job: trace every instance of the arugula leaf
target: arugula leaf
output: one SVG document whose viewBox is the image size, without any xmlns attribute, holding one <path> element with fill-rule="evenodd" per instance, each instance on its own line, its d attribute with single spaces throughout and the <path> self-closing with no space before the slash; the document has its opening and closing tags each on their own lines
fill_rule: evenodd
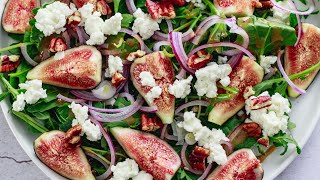
<svg viewBox="0 0 320 180">
<path fill-rule="evenodd" d="M 242 143 L 235 146 L 234 149 L 236 150 L 244 148 L 251 148 L 257 144 L 257 140 L 255 138 L 251 137 L 248 138 Z"/>
<path fill-rule="evenodd" d="M 40 120 L 46 120 L 50 118 L 50 113 L 47 111 L 43 112 L 36 112 L 32 113 L 33 116 Z"/>
<path fill-rule="evenodd" d="M 299 155 L 301 153 L 301 149 L 295 139 L 293 139 L 293 137 L 281 131 L 280 132 L 272 137 L 269 137 L 270 143 L 272 143 L 277 147 L 284 147 L 284 151 L 279 155 L 283 155 L 287 152 L 288 146 L 289 143 L 294 144 L 296 146 L 296 150 Z"/>
<path fill-rule="evenodd" d="M 10 95 L 10 92 L 2 92 L 4 93 L 0 94 L 0 101 L 1 101 L 6 98 L 6 97 Z"/>
<path fill-rule="evenodd" d="M 56 101 L 56 100 L 46 103 L 47 102 L 37 102 L 36 104 L 28 105 L 26 109 L 27 111 L 31 113 L 38 112 L 44 112 L 52 109 L 58 106 L 57 102 Z"/>
<path fill-rule="evenodd" d="M 200 177 L 196 175 L 186 171 L 183 169 L 179 169 L 173 178 L 173 180 L 190 180 L 197 179 Z"/>
<path fill-rule="evenodd" d="M 298 25 L 298 21 L 296 15 L 294 14 L 290 14 L 289 19 L 291 28 L 292 27 L 296 27 Z"/>
<path fill-rule="evenodd" d="M 121 108 L 131 105 L 131 102 L 126 99 L 127 98 L 121 97 L 119 98 L 117 98 L 115 104 L 114 102 L 114 106 L 118 107 L 116 108 Z"/>
<path fill-rule="evenodd" d="M 22 112 L 13 111 L 11 112 L 29 125 L 33 128 L 37 130 L 38 132 L 43 133 L 47 132 L 49 130 L 46 128 L 41 124 L 35 120 L 27 114 Z"/>
<path fill-rule="evenodd" d="M 236 127 L 242 123 L 242 120 L 239 119 L 235 117 L 233 117 L 230 119 L 225 123 L 221 126 L 221 128 L 224 133 L 224 134 L 229 135 Z"/>
<path fill-rule="evenodd" d="M 117 13 L 119 9 L 120 0 L 113 0 L 114 6 L 114 12 Z"/>
<path fill-rule="evenodd" d="M 129 28 L 131 23 L 135 20 L 134 19 L 133 15 L 129 14 L 122 14 L 123 19 L 122 19 L 121 23 L 121 27 L 124 28 Z"/>
</svg>

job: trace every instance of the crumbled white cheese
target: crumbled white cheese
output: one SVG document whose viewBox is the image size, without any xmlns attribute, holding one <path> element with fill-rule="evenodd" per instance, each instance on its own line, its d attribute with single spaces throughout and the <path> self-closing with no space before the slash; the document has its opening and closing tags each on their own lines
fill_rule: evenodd
<svg viewBox="0 0 320 180">
<path fill-rule="evenodd" d="M 177 80 L 176 79 L 172 86 L 171 84 L 169 87 L 169 93 L 173 95 L 177 98 L 184 98 L 188 95 L 190 94 L 191 90 L 191 85 L 190 85 L 193 78 L 192 76 L 189 76 L 187 79 Z"/>
<path fill-rule="evenodd" d="M 206 6 L 205 5 L 202 1 L 203 0 L 186 0 L 186 2 L 190 2 L 194 4 L 195 7 L 199 7 L 200 9 L 204 10 Z"/>
<path fill-rule="evenodd" d="M 121 29 L 121 22 L 123 18 L 121 14 L 122 13 L 116 13 L 115 15 L 110 18 L 106 20 L 105 21 L 102 27 L 102 32 L 106 35 L 117 35 Z"/>
<path fill-rule="evenodd" d="M 93 124 L 90 120 L 86 120 L 81 126 L 82 126 L 82 133 L 85 134 L 86 134 L 86 138 L 91 141 L 96 141 L 101 139 L 102 135 L 102 134 L 98 125 Z"/>
<path fill-rule="evenodd" d="M 111 170 L 113 173 L 113 177 L 110 179 L 113 180 L 127 180 L 134 177 L 138 175 L 139 171 L 139 169 L 138 165 L 134 160 L 127 158 L 126 160 L 122 162 L 118 162 L 115 166 L 113 165 L 111 166 Z"/>
<path fill-rule="evenodd" d="M 270 72 L 271 65 L 275 63 L 277 60 L 277 56 L 265 56 L 261 55 L 260 58 L 260 65 L 263 69 L 264 68 L 265 75 L 266 74 Z"/>
<path fill-rule="evenodd" d="M 136 19 L 134 21 L 132 29 L 134 33 L 139 33 L 144 40 L 148 39 L 153 35 L 155 31 L 160 30 L 160 28 L 157 20 L 152 19 L 150 15 L 149 14 L 145 14 L 139 7 L 133 14 L 133 15 Z"/>
<path fill-rule="evenodd" d="M 231 82 L 225 82 L 225 80 L 228 80 L 223 78 L 229 77 L 228 76 L 232 70 L 229 64 L 227 64 L 219 65 L 214 62 L 212 62 L 207 65 L 207 66 L 196 71 L 195 73 L 197 80 L 194 87 L 196 88 L 199 97 L 200 96 L 206 95 L 208 98 L 212 98 L 217 96 L 217 89 L 216 82 L 221 79 L 224 79 L 221 83 L 224 83 L 224 85 L 227 85 Z"/>
<path fill-rule="evenodd" d="M 48 5 L 44 8 L 39 9 L 35 17 L 36 23 L 35 25 L 37 29 L 38 29 L 43 32 L 45 36 L 49 36 L 54 33 L 60 34 L 61 32 L 65 31 L 66 18 L 71 15 L 72 15 L 74 11 L 70 9 L 68 5 L 67 4 L 57 1 Z"/>
<path fill-rule="evenodd" d="M 148 102 L 152 104 L 154 101 L 154 99 L 159 98 L 162 92 L 162 89 L 158 86 L 153 87 L 146 95 L 146 98 Z"/>
<path fill-rule="evenodd" d="M 75 118 L 72 123 L 72 126 L 74 126 L 78 124 L 82 125 L 88 118 L 89 117 L 88 114 L 88 108 L 87 106 L 83 106 L 79 104 L 77 104 L 73 102 L 72 102 L 70 106 L 69 104 L 69 109 L 70 107 L 72 111 L 75 116 Z"/>
<path fill-rule="evenodd" d="M 116 73 L 118 72 L 121 73 L 123 72 L 123 66 L 122 59 L 120 57 L 111 55 L 108 58 L 108 69 L 110 76 L 112 76 Z"/>
<path fill-rule="evenodd" d="M 221 142 L 225 141 L 229 141 L 229 140 L 222 131 L 223 130 L 214 129 L 214 127 L 211 131 L 207 126 L 202 126 L 201 121 L 197 118 L 196 117 L 194 112 L 185 112 L 184 115 L 184 121 L 177 123 L 178 127 L 184 128 L 187 132 L 193 133 L 194 137 L 195 140 L 198 141 L 198 145 L 206 148 L 210 150 L 210 154 L 207 160 L 208 160 L 209 163 L 214 162 L 215 162 L 220 165 L 226 163 L 227 161 L 227 156 L 225 151 L 221 145 Z"/>
<path fill-rule="evenodd" d="M 152 74 L 148 71 L 142 71 L 139 76 L 141 80 L 141 84 L 144 86 L 148 86 L 152 87 L 156 86 L 156 83 L 154 78 Z"/>
<path fill-rule="evenodd" d="M 230 78 L 231 77 L 227 76 L 223 78 L 219 81 L 223 87 L 226 87 L 230 84 L 231 80 L 230 82 Z"/>
<path fill-rule="evenodd" d="M 193 133 L 187 133 L 185 136 L 185 142 L 189 145 L 194 145 L 197 141 L 196 142 L 195 137 Z"/>
<path fill-rule="evenodd" d="M 271 98 L 272 105 L 261 109 L 255 110 L 250 109 L 250 100 L 257 97 L 251 96 L 250 98 L 246 100 L 246 110 L 247 114 L 250 114 L 250 119 L 260 125 L 260 126 L 263 130 L 262 131 L 264 136 L 269 136 L 271 137 L 281 131 L 285 132 L 287 129 L 287 125 L 289 117 L 286 115 L 291 111 L 289 101 L 278 93 L 275 93 Z M 259 95 L 260 96 L 269 96 L 269 92 L 265 92 Z"/>
<path fill-rule="evenodd" d="M 17 95 L 17 99 L 13 102 L 12 106 L 14 111 L 18 111 L 19 112 L 24 110 L 26 104 L 25 100 L 25 96 L 24 93 L 20 93 L 22 94 Z"/>
<path fill-rule="evenodd" d="M 84 5 L 80 8 L 78 10 L 81 15 L 81 21 L 79 25 L 82 26 L 80 25 L 84 25 L 84 24 L 87 19 L 87 18 L 91 16 L 94 10 L 94 5 L 90 3 L 88 3 Z"/>
<path fill-rule="evenodd" d="M 134 180 L 152 180 L 153 179 L 152 175 L 144 171 L 140 171 L 136 176 L 131 179 Z"/>
<path fill-rule="evenodd" d="M 273 13 L 273 17 L 270 17 L 270 16 L 266 18 L 267 20 L 281 23 L 287 23 L 285 24 L 289 23 L 289 20 L 290 12 L 284 11 L 282 9 L 278 8 L 275 6 L 271 8 L 271 10 Z M 284 1 L 278 1 L 277 4 L 282 7 L 288 9 L 292 9 L 291 5 L 289 4 L 287 0 L 282 0 Z"/>
<path fill-rule="evenodd" d="M 104 43 L 107 38 L 106 38 L 102 32 L 96 31 L 98 32 L 95 32 L 90 35 L 90 39 L 86 41 L 86 44 L 91 45 L 100 45 Z"/>
<path fill-rule="evenodd" d="M 55 53 L 54 58 L 54 60 L 60 60 L 64 58 L 65 57 L 65 53 L 66 52 L 63 51 Z"/>
<path fill-rule="evenodd" d="M 47 97 L 46 90 L 45 91 L 42 87 L 42 81 L 40 80 L 29 80 L 31 81 L 27 81 L 24 83 L 19 84 L 19 86 L 22 90 L 23 89 L 27 90 L 24 95 L 25 95 L 25 100 L 27 104 L 34 104 L 41 99 Z"/>
<path fill-rule="evenodd" d="M 129 61 L 133 61 L 138 58 L 142 57 L 146 55 L 146 52 L 145 51 L 138 50 L 135 52 L 128 53 L 130 54 L 125 58 Z"/>
<path fill-rule="evenodd" d="M 218 56 L 218 64 L 226 64 L 228 60 L 227 56 Z"/>
<path fill-rule="evenodd" d="M 102 30 L 104 22 L 102 18 L 100 16 L 102 15 L 98 12 L 94 12 L 91 16 L 88 16 L 85 22 L 85 30 L 88 35 L 90 35 L 90 39 L 85 43 L 92 45 L 99 45 L 103 44 L 106 39 L 106 38 L 103 33 Z"/>
</svg>

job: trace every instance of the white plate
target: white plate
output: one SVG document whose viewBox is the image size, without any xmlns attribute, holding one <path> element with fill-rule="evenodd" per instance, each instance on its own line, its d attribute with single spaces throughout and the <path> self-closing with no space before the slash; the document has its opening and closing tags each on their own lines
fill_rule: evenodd
<svg viewBox="0 0 320 180">
<path fill-rule="evenodd" d="M 292 121 L 296 123 L 297 126 L 292 133 L 294 137 L 298 142 L 301 147 L 303 147 L 309 138 L 317 122 L 320 118 L 320 82 L 320 78 L 318 75 L 317 77 L 309 88 L 306 95 L 300 97 L 292 102 L 293 107 L 290 116 Z M 20 120 L 13 116 L 12 114 L 8 113 L 11 107 L 10 100 L 6 99 L 1 102 L 1 107 L 8 124 L 19 143 L 30 158 L 49 178 L 57 180 L 64 178 L 57 174 L 42 163 L 35 155 L 33 147 L 33 141 L 36 139 L 37 135 L 30 133 L 27 129 L 25 124 Z M 268 180 L 273 179 L 281 173 L 294 159 L 297 155 L 295 148 L 292 145 L 284 156 L 280 156 L 282 149 L 278 149 L 267 158 L 263 164 L 264 172 L 264 179 Z M 3 47 L 11 43 L 12 41 L 3 30 L 4 29 L 0 28 L 0 47 Z M 310 17 L 307 21 L 320 27 L 320 14 Z M 5 1 L 0 2 L 0 20 L 3 10 Z M 320 3 L 317 1 L 318 10 L 320 6 Z"/>
</svg>

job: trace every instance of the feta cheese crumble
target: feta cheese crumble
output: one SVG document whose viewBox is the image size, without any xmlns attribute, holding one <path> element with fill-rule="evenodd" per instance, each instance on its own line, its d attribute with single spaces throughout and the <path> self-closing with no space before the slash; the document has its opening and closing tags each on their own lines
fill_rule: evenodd
<svg viewBox="0 0 320 180">
<path fill-rule="evenodd" d="M 12 106 L 14 111 L 18 111 L 19 112 L 24 110 L 26 104 L 25 100 L 25 96 L 24 93 L 20 93 L 22 94 L 17 95 L 17 99 L 13 102 Z"/>
<path fill-rule="evenodd" d="M 193 78 L 192 76 L 189 76 L 187 79 L 177 80 L 176 79 L 172 86 L 171 84 L 169 87 L 169 93 L 173 95 L 177 98 L 184 98 L 188 95 L 190 94 L 191 90 L 191 85 L 190 85 Z"/>
<path fill-rule="evenodd" d="M 213 63 L 209 63 L 206 67 L 200 69 L 195 72 L 195 77 L 196 75 L 197 80 L 194 87 L 197 91 L 198 96 L 202 96 L 205 95 L 209 98 L 213 98 L 217 96 L 217 88 L 216 83 L 219 79 L 223 81 L 219 82 L 223 84 L 223 86 L 227 86 L 230 84 L 230 80 L 228 76 L 231 72 L 232 70 L 229 64 L 227 64 L 219 65 L 214 62 L 211 62 Z"/>
<path fill-rule="evenodd" d="M 266 74 L 270 72 L 271 65 L 273 65 L 277 60 L 277 56 L 262 56 L 264 55 L 260 56 L 260 65 L 263 69 L 264 68 L 265 75 Z"/>
<path fill-rule="evenodd" d="M 139 33 L 143 40 L 149 39 L 154 33 L 155 31 L 160 30 L 160 28 L 157 20 L 152 19 L 150 15 L 149 14 L 145 14 L 139 7 L 133 14 L 133 15 L 136 19 L 134 21 L 132 28 L 133 32 L 138 33 Z M 161 23 L 161 20 L 160 21 Z"/>
<path fill-rule="evenodd" d="M 112 76 L 116 73 L 118 72 L 121 73 L 123 72 L 123 66 L 122 59 L 120 57 L 116 56 L 114 56 L 110 55 L 108 58 L 108 71 L 110 76 Z"/>
<path fill-rule="evenodd" d="M 154 101 L 154 99 L 159 98 L 162 92 L 162 88 L 161 90 L 160 86 L 156 86 L 154 87 L 146 94 L 146 98 L 148 102 L 152 104 Z"/>
<path fill-rule="evenodd" d="M 202 146 L 210 150 L 210 154 L 208 158 L 207 159 L 209 163 L 215 162 L 220 165 L 226 163 L 227 161 L 227 156 L 225 151 L 221 145 L 222 140 L 223 141 L 229 141 L 229 140 L 222 131 L 214 128 L 211 130 L 207 127 L 206 126 L 202 126 L 201 121 L 197 118 L 196 117 L 194 112 L 185 112 L 184 115 L 184 121 L 177 123 L 178 127 L 183 128 L 194 135 L 194 139 L 197 141 L 199 146 Z M 192 136 L 190 141 L 190 139 L 187 140 L 191 143 L 192 143 Z"/>
<path fill-rule="evenodd" d="M 39 9 L 35 17 L 36 23 L 35 25 L 37 29 L 38 29 L 43 32 L 45 36 L 49 36 L 53 34 L 54 33 L 55 33 L 59 34 L 67 29 L 63 26 L 65 26 L 67 21 L 66 20 L 67 17 L 73 14 L 74 11 L 70 9 L 68 5 L 67 4 L 57 1 L 53 3 L 48 5 L 44 8 Z"/>
<path fill-rule="evenodd" d="M 75 126 L 79 124 L 81 125 L 82 124 L 87 120 L 89 116 L 88 115 L 88 108 L 87 106 L 83 106 L 79 104 L 77 104 L 73 102 L 72 101 L 71 105 L 68 106 L 72 111 L 75 116 L 75 118 L 72 123 L 72 126 Z"/>
<path fill-rule="evenodd" d="M 131 179 L 134 180 L 152 180 L 153 179 L 152 175 L 144 171 L 140 171 L 136 176 Z"/>
<path fill-rule="evenodd" d="M 142 71 L 139 76 L 141 80 L 141 84 L 144 86 L 148 86 L 152 87 L 156 86 L 156 83 L 154 78 L 152 74 L 148 71 Z"/>
<path fill-rule="evenodd" d="M 63 51 L 55 53 L 54 58 L 54 60 L 60 60 L 64 58 L 65 57 L 65 53 L 66 52 Z"/>
<path fill-rule="evenodd" d="M 92 14 L 94 10 L 94 5 L 90 3 L 86 3 L 86 4 L 82 6 L 82 7 L 78 9 L 79 14 L 80 12 L 81 17 L 81 21 L 79 25 L 81 26 L 81 25 L 83 26 L 88 17 L 90 17 Z"/>
<path fill-rule="evenodd" d="M 140 171 L 139 173 L 139 167 L 135 160 L 127 158 L 125 161 L 121 162 L 119 162 L 115 165 L 111 166 L 111 170 L 113 173 L 113 177 L 109 180 L 128 180 L 131 178 L 134 180 L 151 180 L 154 178 L 150 174 L 144 171 Z"/>
<path fill-rule="evenodd" d="M 218 64 L 226 64 L 228 60 L 227 56 L 218 56 Z"/>
<path fill-rule="evenodd" d="M 250 108 L 251 100 L 252 99 L 257 97 L 253 96 L 249 97 L 246 101 L 246 111 L 249 116 L 250 113 L 250 119 L 260 125 L 260 126 L 263 130 L 262 131 L 264 136 L 268 136 L 271 137 L 278 133 L 281 131 L 285 132 L 287 129 L 287 125 L 289 117 L 286 115 L 291 111 L 289 101 L 278 93 L 277 93 L 270 97 L 272 98 L 271 99 L 272 105 L 268 107 L 262 108 L 257 110 L 253 110 Z M 266 91 L 259 95 L 258 97 L 261 96 L 270 96 L 268 92 Z"/>
<path fill-rule="evenodd" d="M 270 16 L 266 18 L 268 20 L 280 23 L 285 23 L 285 24 L 289 23 L 289 20 L 290 12 L 287 12 L 280 9 L 274 6 L 274 7 L 271 8 L 271 10 L 273 13 L 273 17 L 270 17 Z M 282 7 L 288 9 L 292 9 L 291 5 L 289 4 L 287 0 L 282 0 L 284 1 L 278 1 L 277 4 Z"/>
<path fill-rule="evenodd" d="M 204 5 L 206 4 L 202 3 L 202 0 L 186 0 L 186 2 L 190 2 L 194 4 L 195 7 L 199 7 L 200 9 L 204 10 L 206 6 Z"/>
<path fill-rule="evenodd" d="M 122 13 L 116 13 L 115 15 L 110 18 L 106 20 L 105 21 L 102 28 L 102 32 L 106 35 L 117 35 L 121 29 L 121 22 L 123 18 L 121 14 Z"/>
</svg>

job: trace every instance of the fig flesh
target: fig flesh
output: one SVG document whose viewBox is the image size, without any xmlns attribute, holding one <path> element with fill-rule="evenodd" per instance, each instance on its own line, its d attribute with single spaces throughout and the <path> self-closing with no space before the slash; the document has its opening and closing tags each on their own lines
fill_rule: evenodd
<svg viewBox="0 0 320 180">
<path fill-rule="evenodd" d="M 258 0 L 214 0 L 214 4 L 218 11 L 229 17 L 234 16 L 239 17 L 252 16 L 255 9 L 255 7 L 262 7 L 261 2 L 260 4 Z"/>
<path fill-rule="evenodd" d="M 91 171 L 91 168 L 86 157 L 84 153 L 80 147 L 76 147 L 70 144 L 65 132 L 56 130 L 52 130 L 54 131 L 47 132 L 43 134 L 35 140 L 34 145 L 35 152 L 38 158 L 45 164 L 50 168 L 65 177 L 76 180 L 93 180 L 95 179 Z"/>
<path fill-rule="evenodd" d="M 320 44 L 319 46 L 320 38 L 320 29 L 312 24 L 303 23 L 302 27 L 303 31 L 299 43 L 295 46 L 289 46 L 285 48 L 285 57 L 284 64 L 286 73 L 289 75 L 295 74 L 307 69 L 316 64 L 320 62 Z M 320 68 L 312 72 L 303 80 L 299 78 L 293 80 L 293 83 L 300 88 L 306 90 L 311 83 L 317 74 Z M 288 93 L 290 97 L 296 97 L 300 94 L 294 90 L 291 86 L 288 86 Z"/>
<path fill-rule="evenodd" d="M 73 0 L 73 3 L 77 6 L 75 7 L 80 8 L 84 5 L 88 3 L 90 3 L 94 5 L 98 4 L 97 3 L 97 0 Z"/>
<path fill-rule="evenodd" d="M 244 56 L 238 65 L 232 71 L 229 76 L 231 81 L 230 86 L 238 89 L 240 91 L 232 99 L 224 101 L 217 103 L 209 114 L 208 120 L 216 124 L 221 125 L 227 121 L 231 117 L 236 114 L 239 110 L 243 108 L 245 104 L 245 100 L 243 96 L 245 89 L 250 86 L 254 86 L 260 82 L 261 82 L 263 78 L 264 72 L 263 68 L 259 65 L 253 60 L 245 56 Z M 221 89 L 217 92 L 220 93 Z"/>
<path fill-rule="evenodd" d="M 63 53 L 65 54 L 63 58 L 59 60 L 55 60 L 53 56 L 42 62 L 30 71 L 29 71 L 27 75 L 27 79 L 38 79 L 43 81 L 44 83 L 57 86 L 66 88 L 79 89 L 91 89 L 98 85 L 101 80 L 102 58 L 101 54 L 95 47 L 91 46 L 82 46 L 67 50 Z"/>
<path fill-rule="evenodd" d="M 132 65 L 130 71 L 131 77 L 133 84 L 142 96 L 146 99 L 146 94 L 150 91 L 152 87 L 148 86 L 143 86 L 141 83 L 140 73 L 144 71 L 150 72 L 153 76 L 156 82 L 156 85 L 162 89 L 161 97 L 155 99 L 153 103 L 146 102 L 151 106 L 156 106 L 158 109 L 157 114 L 164 124 L 169 124 L 173 122 L 174 113 L 175 97 L 169 93 L 168 89 L 170 84 L 173 84 L 174 80 L 174 72 L 172 64 L 169 58 L 166 57 L 163 52 L 159 51 L 160 52 L 155 52 L 147 55 L 141 58 L 136 59 Z"/>
<path fill-rule="evenodd" d="M 123 148 L 129 157 L 135 160 L 141 169 L 152 175 L 154 179 L 160 180 L 171 179 L 179 168 L 180 168 L 181 162 L 180 158 L 173 148 L 164 141 L 155 136 L 151 134 L 128 128 L 115 127 L 111 129 L 111 132 L 116 139 Z"/>
<path fill-rule="evenodd" d="M 218 166 L 208 177 L 207 180 L 226 180 L 224 179 L 233 180 L 261 180 L 263 176 L 263 170 L 259 160 L 258 160 L 254 154 L 251 149 L 241 149 L 236 151 L 229 156 L 228 155 L 228 160 L 226 164 Z"/>
<path fill-rule="evenodd" d="M 29 22 L 34 16 L 34 15 L 31 10 L 40 6 L 40 0 L 9 0 L 6 5 L 5 8 L 2 18 L 2 26 L 5 31 L 11 33 L 15 33 L 22 34 L 31 28 Z"/>
</svg>

